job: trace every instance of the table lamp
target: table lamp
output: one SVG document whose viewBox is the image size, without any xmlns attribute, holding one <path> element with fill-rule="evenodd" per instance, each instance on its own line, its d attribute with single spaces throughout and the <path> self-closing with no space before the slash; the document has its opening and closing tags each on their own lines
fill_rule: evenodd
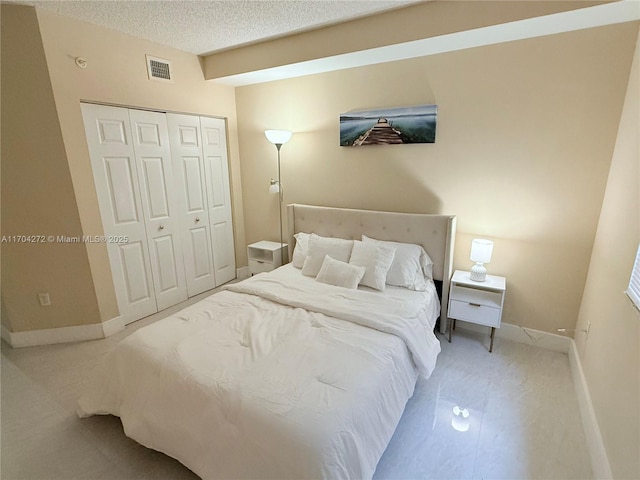
<svg viewBox="0 0 640 480">
<path fill-rule="evenodd" d="M 491 259 L 493 247 L 493 242 L 485 239 L 473 239 L 471 247 L 470 259 L 476 263 L 471 269 L 471 274 L 470 276 L 471 280 L 478 282 L 484 282 L 486 279 L 486 274 L 487 270 L 484 266 L 485 263 L 489 263 Z"/>
</svg>

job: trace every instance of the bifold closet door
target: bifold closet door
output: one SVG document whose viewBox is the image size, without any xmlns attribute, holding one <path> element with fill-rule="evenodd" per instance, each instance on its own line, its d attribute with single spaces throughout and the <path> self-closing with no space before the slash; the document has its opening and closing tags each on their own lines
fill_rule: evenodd
<svg viewBox="0 0 640 480">
<path fill-rule="evenodd" d="M 89 104 L 81 104 L 105 235 L 129 239 L 121 243 L 109 242 L 107 246 L 120 313 L 127 323 L 181 302 L 187 298 L 235 279 L 235 260 L 227 158 L 225 120 L 215 118 L 163 113 Z"/>
<path fill-rule="evenodd" d="M 176 304 L 188 298 L 183 259 L 180 218 L 171 155 L 166 115 L 162 113 L 129 109 L 129 113 L 133 137 L 133 142 L 146 229 L 157 305 L 159 311 Z"/>
<path fill-rule="evenodd" d="M 177 207 L 180 211 L 186 279 L 189 297 L 217 286 L 214 271 L 211 236 L 210 221 L 207 206 L 207 196 L 205 184 L 205 175 L 200 122 L 200 118 L 196 116 L 168 113 L 167 117 L 173 164 L 177 190 Z"/>
<path fill-rule="evenodd" d="M 205 184 L 207 192 L 208 209 L 210 220 L 216 284 L 220 285 L 236 278 L 234 240 L 231 207 L 230 184 L 227 155 L 226 132 L 226 124 L 224 119 L 208 117 L 200 117 L 204 158 L 205 176 Z"/>
<path fill-rule="evenodd" d="M 138 174 L 131 132 L 128 109 L 87 104 L 81 104 L 94 178 L 105 235 L 114 239 L 127 238 L 126 242 L 107 242 L 107 248 L 119 310 L 125 322 L 129 323 L 157 311 L 146 230 L 138 181 Z"/>
</svg>

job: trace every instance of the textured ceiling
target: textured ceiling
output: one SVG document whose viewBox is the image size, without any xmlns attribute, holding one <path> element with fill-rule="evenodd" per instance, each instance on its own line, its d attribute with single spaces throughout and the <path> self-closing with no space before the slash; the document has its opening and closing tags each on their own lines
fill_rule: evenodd
<svg viewBox="0 0 640 480">
<path fill-rule="evenodd" d="M 206 0 L 39 0 L 13 0 L 17 3 L 31 5 L 126 33 L 127 34 L 196 54 L 203 54 L 332 24 L 420 2 L 415 0 L 225 0 L 220 1 Z"/>
</svg>

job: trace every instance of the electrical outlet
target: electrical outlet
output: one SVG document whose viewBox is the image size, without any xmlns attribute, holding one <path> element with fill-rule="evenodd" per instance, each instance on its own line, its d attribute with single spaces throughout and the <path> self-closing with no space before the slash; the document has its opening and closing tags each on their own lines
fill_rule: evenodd
<svg viewBox="0 0 640 480">
<path fill-rule="evenodd" d="M 39 293 L 38 295 L 39 301 L 41 306 L 50 306 L 51 304 L 50 296 L 48 292 L 44 292 L 46 293 Z"/>
</svg>

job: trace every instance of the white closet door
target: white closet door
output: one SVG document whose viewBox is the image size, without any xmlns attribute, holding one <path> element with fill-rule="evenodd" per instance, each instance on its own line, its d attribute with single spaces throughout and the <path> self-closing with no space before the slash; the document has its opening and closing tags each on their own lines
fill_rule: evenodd
<svg viewBox="0 0 640 480">
<path fill-rule="evenodd" d="M 158 309 L 161 310 L 187 299 L 187 292 L 182 253 L 179 216 L 177 215 L 175 185 L 168 134 L 166 115 L 162 113 L 136 110 L 129 110 L 138 177 L 143 206 L 155 293 Z"/>
<path fill-rule="evenodd" d="M 213 263 L 210 222 L 207 207 L 204 173 L 204 163 L 200 127 L 200 119 L 196 116 L 176 114 L 167 114 L 172 159 L 176 184 L 178 213 L 181 223 L 185 269 L 188 295 L 192 296 L 216 287 Z"/>
<path fill-rule="evenodd" d="M 205 182 L 210 220 L 216 284 L 218 285 L 228 282 L 236 277 L 235 264 L 235 255 L 230 196 L 230 181 L 228 169 L 225 120 L 207 117 L 200 117 L 203 147 L 205 172 Z"/>
<path fill-rule="evenodd" d="M 119 310 L 125 322 L 128 323 L 158 311 L 155 298 L 144 219 L 128 113 L 127 109 L 86 104 L 81 105 L 98 199 L 106 238 L 128 237 L 128 242 L 118 243 L 108 240 L 107 247 Z"/>
</svg>

